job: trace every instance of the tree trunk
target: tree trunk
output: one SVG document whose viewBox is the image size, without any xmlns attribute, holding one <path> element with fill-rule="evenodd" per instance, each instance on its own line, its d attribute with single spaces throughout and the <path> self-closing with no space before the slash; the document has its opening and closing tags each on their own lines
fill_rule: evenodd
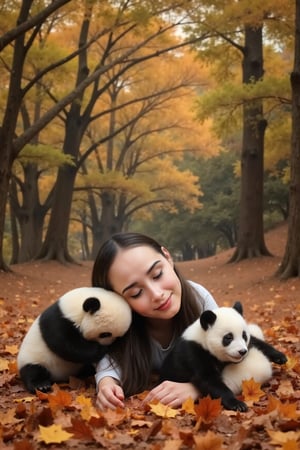
<svg viewBox="0 0 300 450">
<path fill-rule="evenodd" d="M 94 259 L 98 252 L 100 246 L 108 239 L 114 234 L 122 231 L 122 224 L 116 215 L 115 211 L 117 199 L 115 194 L 104 190 L 101 194 L 101 216 L 100 221 L 95 229 L 93 223 L 92 227 L 93 235 L 92 258 Z"/>
<path fill-rule="evenodd" d="M 58 175 L 55 187 L 54 199 L 49 223 L 46 236 L 41 250 L 38 256 L 39 259 L 50 260 L 56 260 L 62 263 L 70 262 L 74 262 L 73 258 L 69 255 L 67 243 L 68 235 L 68 229 L 72 202 L 73 190 L 77 168 L 69 165 L 65 165 L 59 169 Z"/>
<path fill-rule="evenodd" d="M 264 239 L 263 214 L 263 189 L 264 167 L 263 161 L 264 157 L 264 136 L 267 123 L 263 116 L 263 106 L 261 100 L 255 100 L 244 105 L 243 114 L 243 132 L 241 166 L 241 180 L 240 211 L 237 246 L 236 249 L 229 262 L 237 262 L 243 259 L 264 255 L 271 255 L 266 247 Z M 252 28 L 246 27 L 245 32 L 245 43 L 243 63 L 243 82 L 248 84 L 260 80 L 263 76 L 263 52 L 262 27 Z"/>
<path fill-rule="evenodd" d="M 292 124 L 291 147 L 291 155 L 290 159 L 291 171 L 291 175 L 289 197 L 289 208 L 288 231 L 287 242 L 284 256 L 277 273 L 280 278 L 285 279 L 292 277 L 300 276 L 300 125 L 300 36 L 300 0 L 296 0 L 295 29 L 295 43 L 294 66 L 290 78 L 292 93 Z"/>
</svg>

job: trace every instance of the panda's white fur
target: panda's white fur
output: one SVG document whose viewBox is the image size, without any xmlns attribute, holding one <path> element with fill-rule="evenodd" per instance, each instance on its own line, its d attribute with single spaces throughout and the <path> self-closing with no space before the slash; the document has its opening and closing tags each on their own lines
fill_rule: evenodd
<svg viewBox="0 0 300 450">
<path fill-rule="evenodd" d="M 94 340 L 98 342 L 102 345 L 109 345 L 118 337 L 122 336 L 127 330 L 131 322 L 131 309 L 125 300 L 119 295 L 114 292 L 106 290 L 102 288 L 88 287 L 81 287 L 72 290 L 66 293 L 58 300 L 60 308 L 65 318 L 70 320 L 80 331 L 83 337 L 88 340 Z M 86 298 L 97 297 L 101 303 L 101 308 L 93 314 L 87 313 L 83 308 L 83 304 Z M 110 333 L 110 336 L 106 335 L 100 336 L 105 333 Z"/>
<path fill-rule="evenodd" d="M 124 299 L 116 293 L 99 288 L 89 287 L 80 287 L 66 293 L 44 311 L 35 319 L 24 338 L 20 347 L 17 359 L 17 365 L 22 379 L 27 389 L 32 392 L 38 389 L 44 391 L 50 390 L 52 382 L 68 380 L 69 376 L 77 375 L 83 369 L 96 363 L 106 353 L 106 346 L 110 345 L 116 338 L 125 334 L 131 323 L 131 309 Z"/>
<path fill-rule="evenodd" d="M 37 318 L 33 323 L 25 337 L 21 345 L 17 359 L 17 364 L 19 371 L 28 364 L 38 364 L 46 368 L 51 373 L 53 381 L 62 381 L 67 380 L 69 376 L 75 376 L 83 365 L 80 363 L 74 363 L 61 358 L 51 351 L 45 342 L 40 331 L 39 321 Z"/>
<path fill-rule="evenodd" d="M 203 348 L 216 357 L 219 361 L 236 363 L 242 361 L 248 352 L 248 347 L 250 339 L 250 332 L 247 324 L 242 315 L 233 308 L 225 307 L 221 307 L 212 311 L 216 315 L 216 319 L 213 325 L 207 328 L 206 330 L 200 326 L 199 320 L 196 321 L 188 327 L 182 335 L 183 339 L 190 341 L 194 341 L 200 344 Z M 222 342 L 225 335 L 230 333 L 234 336 L 229 345 L 224 346 Z"/>
<path fill-rule="evenodd" d="M 230 364 L 226 365 L 222 373 L 222 378 L 225 383 L 233 392 L 236 395 L 240 394 L 242 389 L 242 382 L 253 378 L 258 383 L 262 384 L 268 381 L 272 376 L 272 365 L 268 358 L 258 349 L 254 347 L 250 347 L 246 356 L 239 364 Z M 263 332 L 259 326 L 255 324 L 249 324 L 248 327 L 251 335 L 259 339 L 264 340 Z"/>
<path fill-rule="evenodd" d="M 165 359 L 161 369 L 160 381 L 167 380 L 179 382 L 191 382 L 202 395 L 209 395 L 213 398 L 220 397 L 225 408 L 243 411 L 247 410 L 247 405 L 234 396 L 241 392 L 242 381 L 253 378 L 258 382 L 262 383 L 268 380 L 272 374 L 271 361 L 283 365 L 287 360 L 284 354 L 280 352 L 263 340 L 262 330 L 256 325 L 247 323 L 242 315 L 242 305 L 237 301 L 233 307 L 222 307 L 209 311 L 204 311 L 198 319 L 188 327 L 175 343 L 173 348 Z"/>
</svg>

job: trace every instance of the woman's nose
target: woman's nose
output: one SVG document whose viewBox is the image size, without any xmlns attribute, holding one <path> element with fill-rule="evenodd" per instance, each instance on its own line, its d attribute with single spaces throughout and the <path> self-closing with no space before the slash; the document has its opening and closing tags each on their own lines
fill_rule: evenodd
<svg viewBox="0 0 300 450">
<path fill-rule="evenodd" d="M 162 299 L 164 295 L 164 291 L 158 286 L 152 285 L 150 289 L 151 289 L 151 296 L 153 301 L 160 300 Z"/>
</svg>

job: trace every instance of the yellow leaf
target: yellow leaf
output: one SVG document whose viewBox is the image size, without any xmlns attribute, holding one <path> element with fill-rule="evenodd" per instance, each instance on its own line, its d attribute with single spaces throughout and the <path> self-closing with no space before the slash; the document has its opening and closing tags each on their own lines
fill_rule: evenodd
<svg viewBox="0 0 300 450">
<path fill-rule="evenodd" d="M 258 401 L 261 397 L 265 395 L 264 391 L 262 391 L 260 387 L 261 387 L 260 383 L 257 382 L 252 378 L 248 380 L 244 380 L 242 383 L 242 393 L 244 397 L 245 402 L 250 402 L 252 403 Z"/>
<path fill-rule="evenodd" d="M 7 359 L 1 358 L 0 359 L 0 371 L 8 370 L 9 366 L 9 361 Z"/>
<path fill-rule="evenodd" d="M 14 355 L 18 354 L 19 350 L 19 346 L 17 345 L 6 345 L 5 348 L 5 352 L 10 353 L 8 354 Z"/>
<path fill-rule="evenodd" d="M 182 408 L 180 408 L 186 412 L 186 413 L 195 414 L 194 402 L 192 398 L 190 397 L 182 404 Z"/>
<path fill-rule="evenodd" d="M 66 441 L 72 437 L 74 435 L 63 430 L 61 426 L 53 424 L 52 426 L 46 427 L 39 425 L 40 435 L 39 440 L 45 442 L 46 444 L 55 443 L 60 443 Z"/>
<path fill-rule="evenodd" d="M 178 415 L 179 411 L 170 407 L 159 402 L 156 404 L 149 404 L 151 411 L 152 412 L 158 416 L 161 417 L 169 418 L 174 417 L 177 415 Z"/>
<path fill-rule="evenodd" d="M 290 441 L 296 441 L 300 439 L 300 431 L 297 432 L 293 431 L 285 432 L 270 430 L 267 429 L 267 432 L 271 438 L 271 443 L 277 445 L 282 445 Z"/>
<path fill-rule="evenodd" d="M 76 402 L 82 406 L 89 407 L 93 406 L 92 405 L 92 403 L 91 398 L 88 398 L 82 395 L 80 395 L 76 397 Z"/>
</svg>

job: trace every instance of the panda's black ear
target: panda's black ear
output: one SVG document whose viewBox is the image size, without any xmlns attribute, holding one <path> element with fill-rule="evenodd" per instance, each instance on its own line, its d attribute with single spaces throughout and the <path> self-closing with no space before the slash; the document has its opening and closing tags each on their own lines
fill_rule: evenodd
<svg viewBox="0 0 300 450">
<path fill-rule="evenodd" d="M 203 312 L 200 317 L 200 322 L 202 327 L 205 331 L 211 326 L 214 324 L 217 318 L 216 314 L 212 311 L 211 310 L 207 310 Z"/>
<path fill-rule="evenodd" d="M 243 316 L 243 308 L 241 302 L 238 301 L 234 303 L 233 307 L 239 314 Z"/>
<path fill-rule="evenodd" d="M 98 298 L 94 297 L 90 297 L 86 299 L 83 304 L 83 310 L 92 314 L 93 314 L 100 309 L 101 305 L 101 304 Z"/>
</svg>

